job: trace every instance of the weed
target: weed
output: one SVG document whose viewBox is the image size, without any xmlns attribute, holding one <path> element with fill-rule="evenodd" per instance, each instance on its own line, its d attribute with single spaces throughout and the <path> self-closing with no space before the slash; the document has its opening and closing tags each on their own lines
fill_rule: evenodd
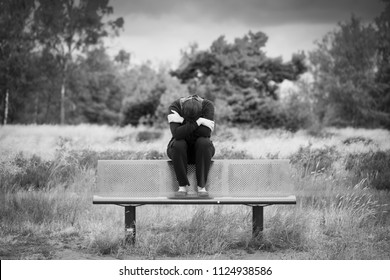
<svg viewBox="0 0 390 280">
<path fill-rule="evenodd" d="M 216 159 L 249 159 L 253 158 L 253 157 L 243 150 L 236 150 L 233 146 L 231 147 L 224 147 L 213 157 Z"/>
<path fill-rule="evenodd" d="M 235 136 L 231 131 L 223 129 L 219 129 L 215 135 L 213 137 L 214 140 L 217 141 L 236 141 L 236 137 Z"/>
<path fill-rule="evenodd" d="M 278 249 L 286 249 L 291 248 L 295 250 L 305 250 L 307 247 L 307 238 L 306 233 L 308 229 L 308 220 L 303 216 L 305 214 L 294 211 L 293 212 L 277 211 L 269 220 L 266 225 L 266 229 L 263 235 L 263 240 L 261 248 L 271 251 Z"/>
<path fill-rule="evenodd" d="M 88 126 L 70 128 L 65 132 L 49 126 L 39 128 L 41 134 L 50 129 L 52 142 L 57 144 L 51 157 L 44 157 L 39 151 L 35 154 L 13 152 L 2 155 L 0 159 L 0 253 L 1 257 L 31 259 L 56 258 L 55 253 L 62 243 L 73 249 L 86 250 L 95 255 L 109 254 L 115 257 L 122 254 L 137 258 L 156 258 L 175 257 L 208 258 L 214 255 L 222 255 L 237 250 L 253 253 L 258 250 L 280 253 L 286 250 L 302 252 L 315 259 L 389 259 L 390 246 L 389 231 L 389 187 L 390 153 L 384 140 L 388 134 L 381 130 L 382 140 L 366 131 L 352 130 L 332 142 L 333 146 L 326 146 L 333 138 L 316 139 L 318 148 L 306 144 L 309 140 L 306 134 L 295 134 L 269 130 L 254 130 L 237 133 L 238 128 L 219 135 L 216 158 L 225 159 L 251 159 L 260 145 L 264 151 L 261 155 L 268 158 L 277 158 L 292 154 L 290 161 L 300 174 L 294 178 L 298 201 L 296 206 L 274 206 L 266 208 L 264 232 L 257 238 L 251 238 L 251 210 L 244 206 L 218 206 L 211 208 L 204 206 L 144 206 L 139 208 L 137 216 L 137 242 L 135 246 L 125 245 L 124 240 L 123 209 L 115 206 L 96 206 L 91 203 L 92 192 L 95 187 L 96 166 L 98 159 L 166 159 L 165 146 L 153 143 L 153 136 L 129 149 L 121 143 L 111 143 L 116 135 L 132 135 L 134 140 L 138 131 L 133 128 L 123 128 L 119 131 L 106 127 Z M 98 140 L 105 139 L 103 144 L 94 149 L 78 140 L 87 127 Z M 366 152 L 351 154 L 342 153 L 354 143 L 362 143 Z M 49 240 L 57 243 L 56 248 L 45 248 L 40 246 L 42 240 Z M 377 142 L 378 151 L 369 151 L 368 145 Z M 1 141 L 3 152 L 5 147 L 2 143 L 9 138 L 7 134 Z M 37 141 L 28 139 L 18 142 L 25 143 Z M 275 149 L 267 149 L 274 146 L 276 140 L 280 141 Z M 245 135 L 245 141 L 233 135 Z M 343 144 L 343 139 L 352 138 Z M 79 131 L 72 136 L 74 129 Z M 334 130 L 336 137 L 339 130 Z"/>
<path fill-rule="evenodd" d="M 100 232 L 95 236 L 91 242 L 90 247 L 93 251 L 97 253 L 102 255 L 106 255 L 117 254 L 120 248 L 124 246 L 125 242 L 125 239 L 123 235 L 119 234 L 119 232 L 117 232 L 110 230 L 105 230 Z"/>
<path fill-rule="evenodd" d="M 137 142 L 149 142 L 157 140 L 161 138 L 162 136 L 162 132 L 158 131 L 154 131 L 144 130 L 146 131 L 141 131 L 137 134 L 136 139 Z"/>
<path fill-rule="evenodd" d="M 365 145 L 363 146 L 367 146 L 373 143 L 373 140 L 369 138 L 367 138 L 360 136 L 357 136 L 353 137 L 349 137 L 341 142 L 344 143 L 342 144 L 349 145 L 357 143 L 361 143 Z"/>
<path fill-rule="evenodd" d="M 323 148 L 312 149 L 310 144 L 305 147 L 300 147 L 298 151 L 294 154 L 290 156 L 290 162 L 298 169 L 301 174 L 302 178 L 309 175 L 318 174 L 324 173 L 330 171 L 334 162 L 341 156 L 334 146 L 326 146 Z"/>
<path fill-rule="evenodd" d="M 212 255 L 221 253 L 234 246 L 237 241 L 236 236 L 240 235 L 240 231 L 242 222 L 242 216 L 239 212 L 228 215 L 220 212 L 211 212 L 202 207 L 198 207 L 197 209 L 189 219 L 170 224 L 163 223 L 158 227 L 154 227 L 153 232 L 145 233 L 136 241 L 139 245 L 138 250 L 142 249 L 142 254 L 150 256 L 159 255 L 172 257 L 177 256 L 184 256 L 197 254 L 206 255 Z M 229 219 L 229 223 L 225 222 Z"/>
<path fill-rule="evenodd" d="M 39 156 L 34 155 L 30 158 L 25 157 L 21 152 L 14 157 L 0 163 L 0 180 L 3 191 L 10 190 L 16 190 L 20 188 L 25 190 L 38 189 L 45 188 L 48 184 L 50 180 L 51 173 L 50 169 L 52 164 L 50 161 L 43 161 Z"/>
<path fill-rule="evenodd" d="M 353 173 L 354 182 L 359 181 L 363 179 L 367 179 L 366 184 L 369 186 L 379 190 L 390 190 L 390 150 L 382 151 L 370 152 L 358 154 L 350 154 L 346 157 L 345 164 L 345 169 Z"/>
</svg>

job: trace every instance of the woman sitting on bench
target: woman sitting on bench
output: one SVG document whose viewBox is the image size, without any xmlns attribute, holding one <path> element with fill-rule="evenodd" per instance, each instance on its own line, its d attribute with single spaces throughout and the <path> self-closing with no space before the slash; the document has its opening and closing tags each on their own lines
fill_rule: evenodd
<svg viewBox="0 0 390 280">
<path fill-rule="evenodd" d="M 190 96 L 181 98 L 176 100 L 170 105 L 168 119 L 172 136 L 167 148 L 167 155 L 172 160 L 175 172 L 179 185 L 179 190 L 174 194 L 178 197 L 185 197 L 187 194 L 187 188 L 190 184 L 187 177 L 187 164 L 195 164 L 198 189 L 198 195 L 201 197 L 207 197 L 208 193 L 206 189 L 207 178 L 211 163 L 211 159 L 214 155 L 215 149 L 210 139 L 211 133 L 214 129 L 214 106 L 212 102 L 196 95 L 197 86 L 195 80 L 189 87 Z"/>
</svg>

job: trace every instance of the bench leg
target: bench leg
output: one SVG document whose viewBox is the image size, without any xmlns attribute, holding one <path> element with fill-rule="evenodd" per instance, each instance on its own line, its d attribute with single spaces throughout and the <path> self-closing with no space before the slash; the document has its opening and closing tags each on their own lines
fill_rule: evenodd
<svg viewBox="0 0 390 280">
<path fill-rule="evenodd" d="M 253 224 L 252 233 L 253 238 L 257 237 L 259 234 L 259 233 L 263 231 L 263 215 L 264 213 L 263 208 L 265 207 L 261 206 L 252 206 L 252 220 Z"/>
<path fill-rule="evenodd" d="M 125 206 L 125 242 L 128 243 L 133 244 L 135 243 L 136 231 L 136 224 L 135 226 L 136 218 L 136 207 L 134 206 Z"/>
</svg>

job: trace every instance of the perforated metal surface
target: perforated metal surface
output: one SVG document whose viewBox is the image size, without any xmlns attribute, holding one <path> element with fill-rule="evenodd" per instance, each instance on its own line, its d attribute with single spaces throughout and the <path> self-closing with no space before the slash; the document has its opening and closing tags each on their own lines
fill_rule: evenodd
<svg viewBox="0 0 390 280">
<path fill-rule="evenodd" d="M 214 160 L 209 173 L 207 188 L 211 196 L 216 197 L 247 197 L 270 196 L 287 196 L 292 194 L 292 187 L 289 172 L 289 164 L 287 160 Z M 134 160 L 130 161 L 110 160 L 98 161 L 98 168 L 97 195 L 105 197 L 157 197 L 172 196 L 177 189 L 178 185 L 173 167 L 171 161 L 161 160 Z M 188 177 L 192 187 L 193 191 L 197 185 L 194 165 L 188 165 Z"/>
<path fill-rule="evenodd" d="M 288 182 L 289 178 L 288 173 L 288 162 L 276 161 L 278 162 L 269 161 L 264 162 L 244 162 L 246 163 L 236 162 L 229 164 L 228 169 L 229 194 L 233 196 L 247 196 L 245 195 L 256 196 L 285 195 L 287 191 L 291 191 L 291 186 Z"/>
</svg>

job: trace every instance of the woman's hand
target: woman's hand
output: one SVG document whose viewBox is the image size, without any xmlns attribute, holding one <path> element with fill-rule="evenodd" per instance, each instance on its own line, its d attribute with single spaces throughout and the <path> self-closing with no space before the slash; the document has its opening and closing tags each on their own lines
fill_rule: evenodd
<svg viewBox="0 0 390 280">
<path fill-rule="evenodd" d="M 174 122 L 172 123 L 183 123 L 184 119 L 184 118 L 179 115 L 176 111 L 172 110 L 171 109 L 172 114 L 169 114 L 167 118 L 168 118 L 168 122 L 170 123 Z"/>
<path fill-rule="evenodd" d="M 214 130 L 215 122 L 211 120 L 204 118 L 203 119 L 202 117 L 197 120 L 197 124 L 200 126 L 201 125 L 203 125 L 207 127 L 212 131 Z"/>
</svg>

